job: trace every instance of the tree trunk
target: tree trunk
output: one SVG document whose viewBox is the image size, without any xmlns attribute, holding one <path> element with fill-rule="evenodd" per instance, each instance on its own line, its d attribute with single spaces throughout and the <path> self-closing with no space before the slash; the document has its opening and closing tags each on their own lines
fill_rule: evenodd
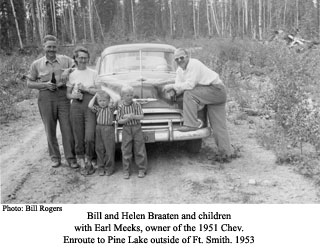
<svg viewBox="0 0 320 250">
<path fill-rule="evenodd" d="M 300 28 L 299 27 L 299 0 L 296 0 L 296 29 Z"/>
<path fill-rule="evenodd" d="M 84 39 L 83 39 L 85 44 L 86 42 L 87 44 L 87 39 L 86 34 L 87 30 L 86 32 L 86 20 L 85 22 L 86 16 L 85 10 L 86 9 L 82 8 L 82 15 L 81 13 L 83 21 L 83 25 Z"/>
<path fill-rule="evenodd" d="M 232 20 L 233 10 L 232 6 L 233 0 L 230 0 L 230 4 L 229 17 L 229 23 L 230 27 L 229 25 L 230 31 L 229 29 L 230 35 L 230 37 L 233 37 L 233 31 L 232 33 L 233 27 Z"/>
<path fill-rule="evenodd" d="M 287 0 L 285 0 L 284 10 L 283 23 L 284 27 L 286 24 L 286 16 L 287 4 Z"/>
<path fill-rule="evenodd" d="M 72 44 L 76 44 L 77 40 L 76 28 L 75 25 L 74 14 L 73 10 L 74 6 L 74 3 L 70 3 L 69 7 L 70 19 L 70 29 L 72 30 L 71 34 L 72 32 Z"/>
<path fill-rule="evenodd" d="M 199 36 L 200 33 L 200 1 L 198 1 L 197 6 L 197 30 Z"/>
<path fill-rule="evenodd" d="M 254 37 L 255 39 L 254 32 L 254 28 L 253 19 L 254 21 L 253 16 L 253 9 L 254 5 L 251 1 L 250 16 L 250 31 L 253 39 Z"/>
<path fill-rule="evenodd" d="M 134 8 L 133 4 L 133 0 L 131 0 L 131 8 L 132 22 L 132 27 L 133 35 L 136 39 L 136 34 L 135 19 Z"/>
<path fill-rule="evenodd" d="M 44 22 L 43 17 L 42 10 L 43 4 L 43 0 L 36 0 L 37 8 L 37 16 L 39 27 L 39 32 L 41 43 L 43 43 L 43 39 L 45 32 Z"/>
<path fill-rule="evenodd" d="M 317 16 L 318 30 L 318 37 L 320 41 L 320 0 L 318 0 L 317 3 Z"/>
<path fill-rule="evenodd" d="M 210 18 L 209 5 L 208 1 L 209 1 L 211 0 L 206 0 L 206 12 L 207 16 L 206 14 L 207 19 L 208 33 L 209 37 L 213 36 L 212 35 L 211 26 Z"/>
<path fill-rule="evenodd" d="M 172 38 L 173 36 L 173 11 L 172 4 L 172 0 L 169 0 L 168 3 L 169 7 L 169 11 L 170 27 L 170 34 Z"/>
<path fill-rule="evenodd" d="M 241 6 L 240 1 L 242 0 L 238 0 L 237 3 L 237 18 L 238 26 L 237 30 L 238 36 L 242 37 L 241 30 Z"/>
<path fill-rule="evenodd" d="M 88 1 L 89 13 L 89 24 L 90 32 L 91 42 L 94 43 L 95 43 L 94 33 L 93 24 L 93 13 L 92 4 L 92 0 L 90 0 Z"/>
<path fill-rule="evenodd" d="M 57 30 L 56 17 L 55 4 L 55 0 L 51 0 L 50 2 L 51 12 L 52 21 L 53 31 L 54 35 L 57 36 Z"/>
<path fill-rule="evenodd" d="M 220 29 L 217 21 L 215 12 L 213 7 L 213 3 L 211 2 L 214 0 L 211 0 L 210 3 L 211 11 L 214 23 L 215 23 L 215 25 L 218 36 L 220 36 Z"/>
<path fill-rule="evenodd" d="M 30 41 L 30 35 L 28 31 L 28 20 L 26 17 L 24 20 L 24 26 L 25 38 L 25 42 L 27 45 Z M 23 6 L 25 10 L 27 6 L 26 7 L 26 3 L 25 0 L 23 0 Z M 29 14 L 30 12 L 30 7 L 28 10 Z M 0 29 L 1 31 L 1 26 Z"/>
<path fill-rule="evenodd" d="M 36 16 L 36 5 L 35 0 L 32 0 L 31 3 L 31 12 L 32 28 L 33 36 L 32 40 L 37 42 L 40 41 L 39 32 L 39 28 Z"/>
<path fill-rule="evenodd" d="M 258 19 L 259 35 L 259 39 L 261 42 L 262 38 L 262 0 L 259 0 L 259 14 Z"/>
<path fill-rule="evenodd" d="M 105 39 L 103 30 L 100 17 L 98 12 L 96 6 L 95 2 L 93 2 L 94 6 L 97 16 L 100 29 L 102 38 L 103 40 L 103 44 L 105 41 Z"/>
<path fill-rule="evenodd" d="M 13 0 L 10 0 L 13 14 L 14 16 L 16 29 L 19 41 L 20 47 L 22 50 L 23 48 L 23 46 L 20 33 L 19 27 L 16 15 L 15 8 L 13 2 Z"/>
<path fill-rule="evenodd" d="M 194 35 L 195 39 L 197 37 L 196 22 L 196 18 L 195 3 L 196 5 L 195 0 L 193 0 L 192 4 L 193 16 L 193 23 Z"/>
<path fill-rule="evenodd" d="M 269 7 L 269 30 L 271 30 L 272 26 L 272 0 L 271 0 L 268 7 Z"/>
<path fill-rule="evenodd" d="M 224 6 L 224 2 L 219 2 L 219 6 L 220 10 L 219 12 L 221 13 L 221 36 L 224 37 L 225 25 L 225 17 Z"/>
</svg>

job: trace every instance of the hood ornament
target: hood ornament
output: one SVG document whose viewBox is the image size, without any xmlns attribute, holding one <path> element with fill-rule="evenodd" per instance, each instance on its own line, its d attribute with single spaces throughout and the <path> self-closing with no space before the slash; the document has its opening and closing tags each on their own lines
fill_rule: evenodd
<svg viewBox="0 0 320 250">
<path fill-rule="evenodd" d="M 150 102 L 154 102 L 159 100 L 155 98 L 136 98 L 138 99 L 133 99 L 133 101 L 135 101 L 141 104 L 146 104 Z"/>
</svg>

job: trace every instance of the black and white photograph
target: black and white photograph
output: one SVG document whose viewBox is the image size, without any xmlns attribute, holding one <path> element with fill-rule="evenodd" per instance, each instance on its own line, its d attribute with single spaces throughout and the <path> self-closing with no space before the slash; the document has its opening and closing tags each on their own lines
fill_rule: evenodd
<svg viewBox="0 0 320 250">
<path fill-rule="evenodd" d="M 184 205 L 192 210 L 193 205 L 313 205 L 320 205 L 320 0 L 0 0 L 0 155 L 2 212 L 36 210 L 67 205 L 134 205 Z M 253 243 L 251 238 L 236 238 L 237 243 Z M 87 214 L 95 219 L 102 214 Z M 201 239 L 193 238 L 195 244 L 202 243 Z M 229 226 L 236 231 L 242 228 Z M 204 230 L 213 230 L 212 225 Z M 221 217 L 214 212 L 212 216 Z"/>
</svg>

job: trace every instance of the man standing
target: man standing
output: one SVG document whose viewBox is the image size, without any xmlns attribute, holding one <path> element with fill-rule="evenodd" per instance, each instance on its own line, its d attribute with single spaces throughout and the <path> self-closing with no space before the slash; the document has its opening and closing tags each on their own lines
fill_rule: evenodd
<svg viewBox="0 0 320 250">
<path fill-rule="evenodd" d="M 58 142 L 56 134 L 57 121 L 59 121 L 60 130 L 62 135 L 62 140 L 65 157 L 70 167 L 74 168 L 78 167 L 75 156 L 74 147 L 74 140 L 69 119 L 70 102 L 67 98 L 66 93 L 67 88 L 61 78 L 61 75 L 64 70 L 72 67 L 74 63 L 72 59 L 63 55 L 57 55 L 57 37 L 50 35 L 44 36 L 43 44 L 45 55 L 32 63 L 28 77 L 27 85 L 30 88 L 39 90 L 38 105 L 40 113 L 45 129 L 47 138 L 49 153 L 52 162 L 51 166 L 55 168 L 61 166 L 61 156 Z"/>
<path fill-rule="evenodd" d="M 174 52 L 174 57 L 178 67 L 176 74 L 175 84 L 169 84 L 164 87 L 165 91 L 175 90 L 178 95 L 184 92 L 183 99 L 183 110 L 184 126 L 179 129 L 182 132 L 192 131 L 200 128 L 203 126 L 201 121 L 197 119 L 197 114 L 199 106 L 207 105 L 209 119 L 218 148 L 220 154 L 230 157 L 232 153 L 232 150 L 226 123 L 226 113 L 225 106 L 227 98 L 226 89 L 218 74 L 207 67 L 197 59 L 190 58 L 188 53 L 185 49 L 179 48 Z"/>
</svg>

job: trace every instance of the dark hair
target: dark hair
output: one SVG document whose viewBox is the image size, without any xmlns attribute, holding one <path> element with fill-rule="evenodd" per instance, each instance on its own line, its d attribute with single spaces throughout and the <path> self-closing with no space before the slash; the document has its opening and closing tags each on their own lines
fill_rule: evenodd
<svg viewBox="0 0 320 250">
<path fill-rule="evenodd" d="M 46 35 L 43 39 L 43 43 L 46 43 L 48 41 L 53 41 L 57 42 L 57 38 L 55 36 L 51 35 Z"/>
<path fill-rule="evenodd" d="M 74 61 L 75 59 L 78 55 L 79 52 L 83 52 L 87 54 L 88 56 L 88 58 L 90 58 L 90 54 L 87 48 L 86 48 L 82 46 L 78 46 L 74 49 L 73 53 L 73 57 Z"/>
</svg>

